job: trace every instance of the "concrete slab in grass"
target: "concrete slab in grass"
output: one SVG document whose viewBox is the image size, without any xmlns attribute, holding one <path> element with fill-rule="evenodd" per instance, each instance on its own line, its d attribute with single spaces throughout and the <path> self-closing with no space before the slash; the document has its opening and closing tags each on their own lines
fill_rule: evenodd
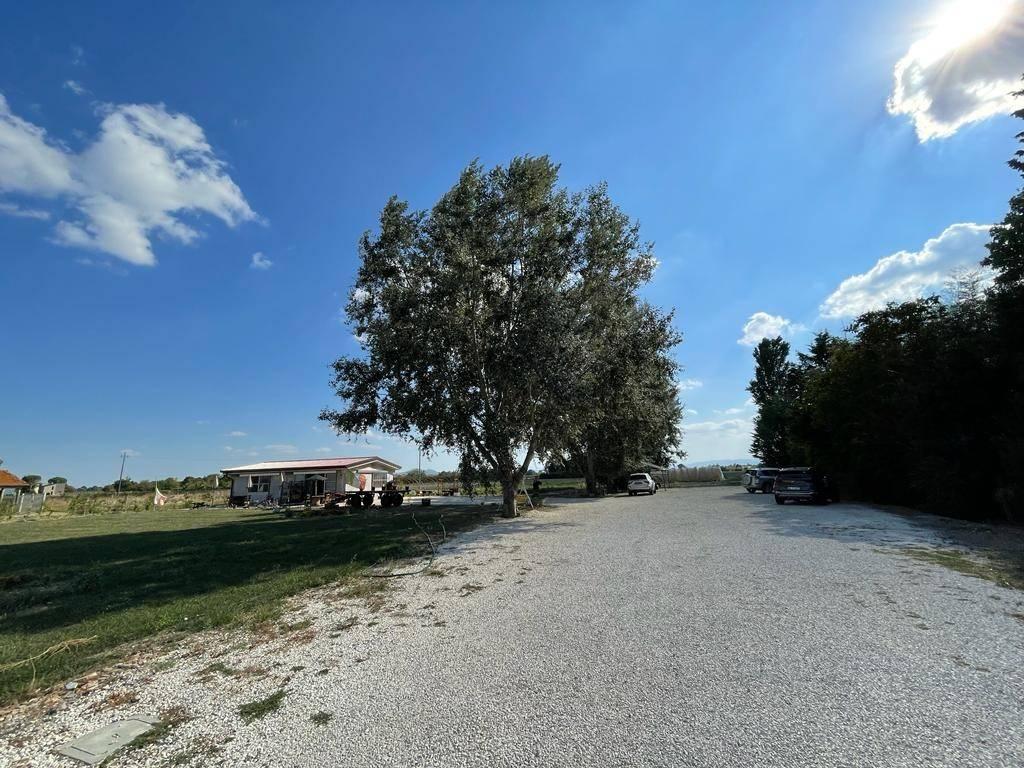
<svg viewBox="0 0 1024 768">
<path fill-rule="evenodd" d="M 151 729 L 159 723 L 159 719 L 144 716 L 116 722 L 75 739 L 58 748 L 59 753 L 91 765 L 98 765 L 115 751 Z"/>
</svg>

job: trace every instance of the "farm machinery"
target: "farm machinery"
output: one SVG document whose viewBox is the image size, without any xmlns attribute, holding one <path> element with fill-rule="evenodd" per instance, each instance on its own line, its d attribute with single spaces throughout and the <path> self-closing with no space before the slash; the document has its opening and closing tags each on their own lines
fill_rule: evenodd
<svg viewBox="0 0 1024 768">
<path fill-rule="evenodd" d="M 404 501 L 404 495 L 397 487 L 393 481 L 388 481 L 381 490 L 369 489 L 355 490 L 332 494 L 325 501 L 325 507 L 332 509 L 338 509 L 346 506 L 351 509 L 367 508 L 373 505 L 375 498 L 379 498 L 380 506 L 389 508 L 401 506 Z"/>
</svg>

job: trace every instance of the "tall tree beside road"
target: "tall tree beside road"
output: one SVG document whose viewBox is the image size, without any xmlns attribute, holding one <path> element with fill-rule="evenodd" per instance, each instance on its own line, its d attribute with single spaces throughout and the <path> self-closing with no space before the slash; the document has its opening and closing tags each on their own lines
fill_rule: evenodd
<svg viewBox="0 0 1024 768">
<path fill-rule="evenodd" d="M 640 245 L 636 227 L 611 202 L 602 186 L 574 196 L 557 186 L 558 168 L 546 157 L 522 157 L 488 171 L 474 162 L 429 212 L 412 212 L 406 203 L 392 197 L 381 213 L 378 233 L 364 235 L 360 243 L 361 265 L 346 311 L 364 354 L 339 358 L 333 365 L 333 386 L 343 405 L 338 409 L 325 409 L 320 416 L 340 432 L 357 433 L 370 429 L 417 439 L 426 451 L 443 446 L 486 464 L 502 486 L 505 515 L 516 515 L 515 493 L 534 457 L 566 444 L 590 417 L 580 388 L 603 350 L 602 339 L 607 330 L 595 322 L 596 307 L 616 303 L 639 307 L 636 290 L 651 277 L 656 262 L 648 247 Z"/>
<path fill-rule="evenodd" d="M 992 240 L 988 247 L 989 254 L 983 263 L 995 270 L 995 283 L 989 294 L 988 302 L 995 320 L 995 356 L 998 378 L 1004 382 L 1004 395 L 996 406 L 1001 414 L 994 427 L 998 448 L 998 471 L 1002 479 L 997 498 L 1002 508 L 1016 510 L 1020 519 L 1024 519 L 1024 409 L 1024 189 L 1020 189 L 1009 201 L 1009 210 L 1003 220 L 991 230 Z M 1024 131 L 1016 135 L 1021 146 L 1007 163 L 1024 178 Z M 1024 120 L 1024 108 L 1013 113 L 1017 117 Z M 1015 95 L 1024 98 L 1024 90 Z"/>
<path fill-rule="evenodd" d="M 788 360 L 790 345 L 780 337 L 762 339 L 754 350 L 755 374 L 747 388 L 758 411 L 754 421 L 754 432 L 752 438 L 751 453 L 765 464 L 776 466 L 789 463 L 788 425 L 790 414 L 790 394 L 793 377 L 793 366 Z"/>
</svg>

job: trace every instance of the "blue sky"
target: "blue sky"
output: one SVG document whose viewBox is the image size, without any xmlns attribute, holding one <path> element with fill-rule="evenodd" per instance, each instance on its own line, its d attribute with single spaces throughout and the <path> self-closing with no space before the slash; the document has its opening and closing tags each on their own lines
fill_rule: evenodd
<svg viewBox="0 0 1024 768">
<path fill-rule="evenodd" d="M 802 345 L 816 328 L 841 329 L 858 310 L 936 288 L 950 268 L 982 258 L 986 226 L 1001 218 L 1018 179 L 1003 164 L 1015 147 L 1010 90 L 1024 68 L 1021 1 L 882 0 L 874 2 L 395 4 L 268 3 L 104 4 L 22 3 L 6 8 L 0 34 L 0 317 L 7 355 L 0 380 L 0 456 L 14 473 L 62 474 L 77 484 L 108 482 L 117 475 L 120 450 L 130 449 L 129 474 L 139 478 L 202 473 L 259 459 L 372 452 L 415 467 L 416 449 L 375 434 L 352 445 L 323 429 L 316 415 L 330 400 L 328 363 L 357 348 L 339 313 L 357 266 L 356 242 L 392 193 L 427 208 L 474 158 L 493 165 L 519 154 L 548 154 L 562 164 L 562 182 L 573 190 L 605 179 L 613 198 L 640 223 L 662 263 L 646 297 L 678 312 L 687 451 L 693 461 L 744 457 L 752 414 L 744 388 L 751 373 L 751 343 L 778 330 Z M 447 468 L 453 459 L 440 455 L 424 465 Z"/>
</svg>

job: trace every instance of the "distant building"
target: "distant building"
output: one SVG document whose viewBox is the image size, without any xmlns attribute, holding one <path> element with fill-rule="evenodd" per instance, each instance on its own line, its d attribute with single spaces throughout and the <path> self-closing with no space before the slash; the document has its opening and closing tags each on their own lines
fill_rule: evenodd
<svg viewBox="0 0 1024 768">
<path fill-rule="evenodd" d="M 283 461 L 270 461 L 223 469 L 222 474 L 231 478 L 231 498 L 246 498 L 252 502 L 259 502 L 269 498 L 282 504 L 303 502 L 307 497 L 321 496 L 327 493 L 341 493 L 360 489 L 360 476 L 365 490 L 384 488 L 384 484 L 393 478 L 393 473 L 400 469 L 400 465 L 377 456 L 366 456 Z"/>
<path fill-rule="evenodd" d="M 20 494 L 29 490 L 29 485 L 18 477 L 7 471 L 0 468 L 0 499 L 12 498 L 16 499 Z"/>
<path fill-rule="evenodd" d="M 34 490 L 35 493 L 44 493 L 47 497 L 60 496 L 64 496 L 66 489 L 66 483 L 40 483 Z"/>
</svg>

